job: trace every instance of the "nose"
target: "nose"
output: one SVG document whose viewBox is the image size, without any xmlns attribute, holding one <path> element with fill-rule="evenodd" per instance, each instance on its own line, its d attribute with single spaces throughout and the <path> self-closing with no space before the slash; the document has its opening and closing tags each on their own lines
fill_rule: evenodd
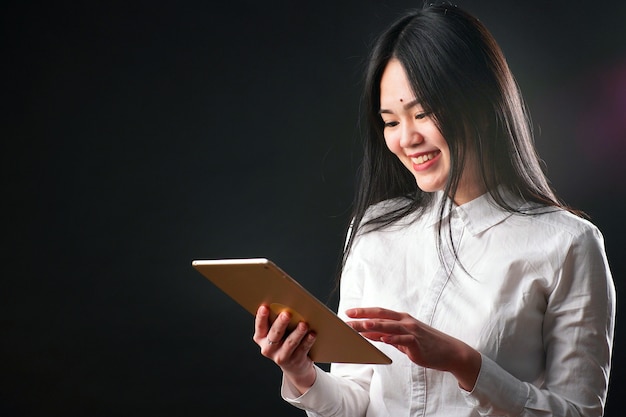
<svg viewBox="0 0 626 417">
<path fill-rule="evenodd" d="M 400 139 L 400 146 L 403 148 L 410 148 L 416 146 L 420 144 L 424 141 L 424 138 L 417 128 L 411 123 L 404 123 L 403 126 Z"/>
</svg>

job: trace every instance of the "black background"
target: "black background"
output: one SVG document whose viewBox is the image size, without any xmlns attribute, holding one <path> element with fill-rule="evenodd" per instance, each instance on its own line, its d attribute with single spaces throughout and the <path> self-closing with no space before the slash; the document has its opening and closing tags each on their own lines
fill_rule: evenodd
<svg viewBox="0 0 626 417">
<path fill-rule="evenodd" d="M 280 373 L 252 341 L 253 318 L 190 267 L 194 258 L 269 257 L 334 308 L 336 299 L 330 295 L 348 217 L 358 159 L 358 113 L 363 61 L 372 37 L 402 11 L 421 2 L 354 0 L 303 2 L 166 2 L 162 1 L 4 2 L 0 7 L 2 38 L 2 142 L 1 157 L 3 215 L 0 344 L 0 415 L 112 416 L 303 415 L 279 398 Z M 600 2 L 520 2 L 459 0 L 458 4 L 477 14 L 499 41 L 524 92 L 537 130 L 537 145 L 553 184 L 565 201 L 587 212 L 603 232 L 619 296 L 623 293 L 626 120 L 626 3 L 615 0 Z M 623 313 L 619 310 L 607 416 L 620 416 L 625 392 Z"/>
</svg>

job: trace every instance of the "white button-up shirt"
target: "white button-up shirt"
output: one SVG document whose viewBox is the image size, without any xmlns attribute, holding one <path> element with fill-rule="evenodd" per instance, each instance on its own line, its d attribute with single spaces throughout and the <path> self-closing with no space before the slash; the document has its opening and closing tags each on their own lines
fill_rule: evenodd
<svg viewBox="0 0 626 417">
<path fill-rule="evenodd" d="M 600 232 L 589 222 L 562 210 L 536 215 L 512 214 L 495 206 L 486 194 L 451 211 L 449 222 L 460 262 L 455 264 L 451 275 L 445 265 L 453 265 L 454 259 L 449 249 L 447 221 L 443 221 L 443 267 L 437 249 L 438 208 L 411 216 L 383 230 L 362 234 L 356 240 L 342 275 L 339 314 L 352 307 L 380 307 L 408 313 L 417 319 L 474 347 L 482 354 L 482 367 L 472 392 L 461 390 L 452 374 L 418 366 L 393 347 L 382 343 L 374 343 L 394 361 L 391 365 L 331 364 L 330 374 L 317 367 L 317 380 L 302 396 L 284 378 L 282 392 L 284 399 L 312 416 L 391 416 L 602 416 L 607 392 L 615 315 L 615 291 Z M 375 210 L 386 210 L 394 201 L 378 204 Z"/>
</svg>

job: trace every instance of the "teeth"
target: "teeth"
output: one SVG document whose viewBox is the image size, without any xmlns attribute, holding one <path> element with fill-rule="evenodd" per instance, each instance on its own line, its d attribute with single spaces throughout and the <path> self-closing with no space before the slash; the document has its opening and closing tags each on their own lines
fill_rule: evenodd
<svg viewBox="0 0 626 417">
<path fill-rule="evenodd" d="M 432 152 L 424 155 L 420 155 L 419 157 L 415 158 L 411 158 L 412 162 L 416 164 L 421 164 L 428 161 L 429 160 L 433 159 L 436 155 L 436 152 Z"/>
</svg>

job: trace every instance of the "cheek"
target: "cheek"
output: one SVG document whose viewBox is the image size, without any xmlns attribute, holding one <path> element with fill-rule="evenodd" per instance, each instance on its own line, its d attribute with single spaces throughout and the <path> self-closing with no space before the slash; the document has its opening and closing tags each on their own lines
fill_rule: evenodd
<svg viewBox="0 0 626 417">
<path fill-rule="evenodd" d="M 385 134 L 384 137 L 385 142 L 388 149 L 393 153 L 397 155 L 400 151 L 401 149 L 399 144 L 399 140 L 396 139 L 393 134 Z"/>
<path fill-rule="evenodd" d="M 445 170 L 449 172 L 451 163 L 449 150 L 446 146 L 446 148 L 441 148 L 442 150 L 442 164 Z"/>
</svg>

